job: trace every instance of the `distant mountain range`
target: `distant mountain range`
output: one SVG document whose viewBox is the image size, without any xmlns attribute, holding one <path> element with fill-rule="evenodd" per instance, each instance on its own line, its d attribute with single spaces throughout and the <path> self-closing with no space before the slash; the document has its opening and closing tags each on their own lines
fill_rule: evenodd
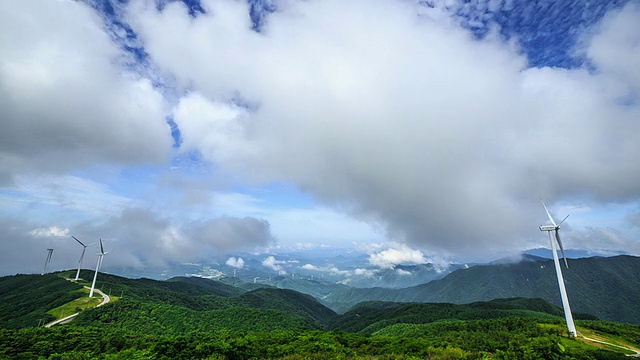
<svg viewBox="0 0 640 360">
<path fill-rule="evenodd" d="M 365 289 L 351 288 L 337 291 L 323 298 L 330 307 L 339 312 L 343 312 L 362 301 L 423 302 L 444 302 L 460 304 L 503 298 L 518 297 L 538 297 L 557 305 L 561 303 L 553 261 L 525 254 L 522 261 L 515 263 L 501 263 L 489 265 L 480 265 L 454 271 L 443 278 L 421 285 L 400 289 L 370 288 Z M 622 255 L 608 258 L 598 257 L 569 260 L 570 268 L 563 270 L 573 312 L 592 314 L 601 319 L 639 324 L 640 320 L 640 307 L 636 306 L 640 298 L 640 257 Z"/>
<path fill-rule="evenodd" d="M 578 250 L 566 249 L 565 254 L 567 258 L 572 259 L 594 257 L 608 257 L 620 255 L 630 255 L 627 253 L 622 251 L 600 250 Z M 551 250 L 547 248 L 538 248 L 534 249 L 527 250 L 522 253 L 524 255 L 530 255 L 548 259 L 553 259 L 553 255 Z"/>
<path fill-rule="evenodd" d="M 440 279 L 457 270 L 472 267 L 483 263 L 399 264 L 391 268 L 380 268 L 370 263 L 368 254 L 359 252 L 331 249 L 313 249 L 267 254 L 257 254 L 245 253 L 235 254 L 234 258 L 243 259 L 242 266 L 236 267 L 226 264 L 228 257 L 212 259 L 207 263 L 190 263 L 169 265 L 162 273 L 152 269 L 146 270 L 122 268 L 109 268 L 110 272 L 127 277 L 146 277 L 159 280 L 164 280 L 174 277 L 202 277 L 221 281 L 235 286 L 240 283 L 254 284 L 254 288 L 261 287 L 273 287 L 290 289 L 313 295 L 318 298 L 322 298 L 335 291 L 351 288 L 405 288 L 419 285 Z M 529 250 L 515 256 L 492 261 L 487 264 L 514 263 L 533 256 L 542 259 L 553 259 L 550 249 L 538 248 Z M 565 254 L 570 258 L 583 258 L 597 256 L 609 256 L 626 255 L 619 252 L 572 250 L 568 249 Z M 263 264 L 264 260 L 272 255 L 282 270 L 277 271 Z"/>
<path fill-rule="evenodd" d="M 242 267 L 236 267 L 226 264 L 227 258 L 212 259 L 209 263 L 195 264 L 173 264 L 160 273 L 151 269 L 147 270 L 120 268 L 110 268 L 111 272 L 127 277 L 138 277 L 142 276 L 160 280 L 164 280 L 178 276 L 195 276 L 218 280 L 228 283 L 236 283 L 236 279 L 242 282 L 281 288 L 288 288 L 321 297 L 339 288 L 354 287 L 371 287 L 402 288 L 421 284 L 444 277 L 451 272 L 469 266 L 468 264 L 399 264 L 392 268 L 380 268 L 369 263 L 369 255 L 361 252 L 350 252 L 344 249 L 337 250 L 333 249 L 322 250 L 311 250 L 285 252 L 270 254 L 257 254 L 245 253 L 235 254 L 234 258 L 243 258 Z M 264 265 L 263 260 L 272 255 L 277 261 L 281 270 L 275 270 Z"/>
<path fill-rule="evenodd" d="M 497 260 L 487 264 L 451 264 L 447 267 L 430 264 L 408 265 L 399 265 L 392 269 L 378 269 L 369 264 L 366 255 L 361 253 L 315 253 L 311 251 L 275 255 L 287 273 L 279 274 L 261 264 L 266 255 L 242 254 L 244 265 L 240 270 L 226 265 L 222 259 L 210 266 L 187 264 L 166 274 L 187 278 L 194 275 L 208 277 L 228 285 L 246 290 L 265 288 L 289 289 L 311 295 L 338 313 L 343 313 L 362 301 L 420 302 L 445 302 L 459 304 L 513 297 L 539 297 L 556 305 L 561 304 L 550 250 L 541 248 L 529 250 L 516 257 Z M 640 312 L 634 304 L 640 299 L 640 258 L 626 255 L 619 255 L 611 257 L 590 257 L 592 252 L 567 250 L 571 269 L 563 269 L 573 311 L 591 314 L 603 319 L 638 324 L 640 320 Z M 305 269 L 304 264 L 314 264 Z"/>
</svg>

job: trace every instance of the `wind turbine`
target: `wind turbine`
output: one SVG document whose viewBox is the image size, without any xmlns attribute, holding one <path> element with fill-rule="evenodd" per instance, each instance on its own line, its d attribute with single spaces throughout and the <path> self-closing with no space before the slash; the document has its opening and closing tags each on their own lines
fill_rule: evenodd
<svg viewBox="0 0 640 360">
<path fill-rule="evenodd" d="M 54 250 L 53 248 L 49 248 L 47 249 L 48 253 L 45 262 L 42 274 L 40 275 L 44 275 L 46 272 L 47 267 L 52 257 L 52 255 Z"/>
<path fill-rule="evenodd" d="M 106 255 L 103 248 L 102 240 L 101 239 L 99 240 L 100 244 L 100 253 L 97 255 L 98 257 L 97 265 L 92 284 L 90 291 L 89 297 L 92 297 L 94 292 L 97 276 L 100 266 L 101 266 L 104 255 Z"/>
<path fill-rule="evenodd" d="M 566 266 L 568 268 L 567 260 L 564 251 L 559 232 L 560 226 L 568 217 L 568 215 L 559 223 L 555 222 L 544 202 L 540 199 L 550 220 L 553 225 L 543 225 L 539 226 L 540 230 L 548 232 L 553 255 L 558 282 L 568 331 L 572 337 L 575 337 L 577 333 L 574 323 L 564 282 L 560 264 L 557 252 L 556 241 L 559 246 Z M 555 242 L 553 238 L 552 232 L 555 232 Z"/>
<path fill-rule="evenodd" d="M 79 277 L 79 275 L 81 268 L 82 264 L 86 249 L 88 246 L 83 243 L 78 239 L 74 236 L 71 237 L 79 243 L 79 244 L 83 246 L 83 248 L 81 256 L 79 260 L 79 262 L 78 269 L 76 274 L 75 281 L 77 281 Z"/>
</svg>

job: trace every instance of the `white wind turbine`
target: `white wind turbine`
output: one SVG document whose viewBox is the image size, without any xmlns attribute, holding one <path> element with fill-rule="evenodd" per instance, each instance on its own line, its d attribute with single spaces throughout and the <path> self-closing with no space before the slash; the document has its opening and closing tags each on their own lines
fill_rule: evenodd
<svg viewBox="0 0 640 360">
<path fill-rule="evenodd" d="M 89 245 L 86 245 L 74 236 L 71 237 L 79 243 L 79 244 L 83 246 L 83 248 L 80 259 L 79 258 L 79 263 L 77 271 L 75 278 L 75 281 L 77 281 L 79 277 L 79 275 L 81 268 L 82 264 L 86 249 Z"/>
<path fill-rule="evenodd" d="M 89 297 L 92 297 L 94 292 L 98 272 L 101 266 L 103 258 L 107 253 L 105 253 L 103 247 L 102 241 L 101 239 L 99 240 L 100 244 L 100 252 L 98 255 L 98 259 L 95 273 L 90 291 Z"/>
<path fill-rule="evenodd" d="M 42 274 L 40 275 L 44 275 L 46 273 L 47 267 L 51 260 L 54 249 L 52 247 L 47 249 L 48 253 L 45 262 Z"/>
<path fill-rule="evenodd" d="M 540 199 L 550 220 L 553 225 L 543 225 L 539 226 L 540 230 L 548 232 L 553 255 L 558 282 L 568 331 L 571 336 L 575 337 L 577 333 L 574 323 L 564 282 L 560 264 L 557 252 L 556 241 L 559 246 L 566 266 L 568 269 L 568 263 L 564 251 L 559 232 L 560 226 L 568 217 L 568 215 L 559 223 L 555 222 L 544 202 Z M 552 234 L 553 231 L 555 234 L 555 242 L 551 233 Z"/>
</svg>

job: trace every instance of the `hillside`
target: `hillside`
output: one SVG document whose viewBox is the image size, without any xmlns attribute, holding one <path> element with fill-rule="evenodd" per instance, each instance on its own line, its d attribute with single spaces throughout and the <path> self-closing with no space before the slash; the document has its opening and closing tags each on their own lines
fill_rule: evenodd
<svg viewBox="0 0 640 360">
<path fill-rule="evenodd" d="M 436 359 L 527 358 L 624 359 L 629 350 L 587 344 L 583 340 L 567 338 L 561 310 L 541 299 L 504 299 L 469 304 L 368 302 L 360 304 L 344 315 L 337 315 L 310 296 L 290 290 L 263 288 L 247 291 L 207 279 L 177 278 L 166 281 L 143 279 L 128 279 L 102 273 L 101 288 L 107 292 L 116 290 L 121 293 L 104 306 L 83 311 L 70 323 L 49 328 L 36 328 L 34 324 L 18 330 L 0 326 L 0 358 L 22 359 L 43 358 L 53 359 L 92 358 L 152 359 L 159 358 L 230 359 L 314 359 L 335 358 L 358 359 L 400 359 L 429 358 Z M 594 337 L 628 347 L 637 346 L 640 335 L 640 327 L 599 321 L 577 320 L 578 329 Z M 35 294 L 47 289 L 61 298 L 65 298 L 65 291 L 56 292 L 45 284 L 80 286 L 63 279 L 69 272 L 47 275 L 3 278 L 0 284 L 11 283 L 15 289 L 31 288 Z M 32 309 L 39 301 L 38 297 L 20 298 L 22 303 L 13 305 L 12 317 L 24 316 L 16 310 L 22 307 Z M 68 288 L 66 293 L 73 294 L 78 289 Z"/>
<path fill-rule="evenodd" d="M 169 282 L 181 283 L 185 283 L 195 285 L 206 290 L 208 294 L 212 295 L 225 296 L 236 296 L 241 294 L 245 292 L 245 291 L 235 286 L 225 284 L 219 281 L 213 281 L 209 279 L 197 277 L 175 277 L 167 280 Z"/>
<path fill-rule="evenodd" d="M 384 289 L 380 288 L 362 289 L 350 289 L 333 293 L 323 299 L 336 311 L 344 311 L 347 306 L 352 306 L 363 301 L 428 302 L 446 302 L 458 304 L 492 300 L 498 298 L 524 297 L 529 298 L 538 297 L 557 305 L 561 305 L 553 260 L 531 260 L 516 263 L 485 265 L 458 270 L 439 280 L 413 287 L 402 289 Z M 563 269 L 566 285 L 573 312 L 591 314 L 601 319 L 639 324 L 640 320 L 640 309 L 636 303 L 640 296 L 640 258 L 631 256 L 618 256 L 609 258 L 593 258 L 573 259 L 569 261 L 570 269 Z"/>
<path fill-rule="evenodd" d="M 68 281 L 59 276 L 51 274 L 44 275 L 20 275 L 0 277 L 0 328 L 18 328 L 38 326 L 39 322 L 43 324 L 56 319 L 46 311 L 48 311 L 84 295 L 77 291 L 83 286 Z"/>
<path fill-rule="evenodd" d="M 463 305 L 459 305 L 447 303 L 400 303 L 378 302 L 365 302 L 357 305 L 349 311 L 338 318 L 332 324 L 332 328 L 353 332 L 361 332 L 367 334 L 371 334 L 388 326 L 399 323 L 410 324 L 420 324 L 429 323 L 441 320 L 473 320 L 512 317 L 530 317 L 561 322 L 563 315 L 562 309 L 552 305 L 541 299 L 511 298 L 513 299 L 500 299 L 487 302 L 479 302 Z M 590 319 L 594 317 L 584 317 Z"/>
<path fill-rule="evenodd" d="M 286 289 L 262 288 L 245 293 L 233 299 L 243 306 L 254 308 L 267 309 L 275 309 L 284 311 L 288 314 L 293 314 L 311 318 L 316 324 L 323 324 L 332 319 L 338 314 L 318 302 L 318 300 L 309 295 Z"/>
<path fill-rule="evenodd" d="M 163 281 L 147 279 L 130 279 L 107 274 L 101 274 L 98 286 L 124 298 L 120 300 L 89 312 L 81 313 L 74 322 L 80 325 L 91 325 L 118 324 L 124 328 L 135 328 L 144 333 L 151 334 L 160 334 L 164 333 L 177 334 L 193 331 L 209 331 L 225 329 L 242 331 L 251 330 L 271 331 L 289 329 L 318 329 L 323 327 L 326 321 L 337 314 L 324 306 L 311 296 L 290 290 L 270 288 L 260 288 L 250 291 L 209 279 L 178 277 Z"/>
</svg>

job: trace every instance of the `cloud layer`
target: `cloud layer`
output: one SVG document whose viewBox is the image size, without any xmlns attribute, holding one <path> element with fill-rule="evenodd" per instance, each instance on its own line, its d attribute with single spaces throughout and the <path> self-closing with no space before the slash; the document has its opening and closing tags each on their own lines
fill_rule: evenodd
<svg viewBox="0 0 640 360">
<path fill-rule="evenodd" d="M 576 48 L 567 50 L 586 62 L 579 68 L 533 67 L 515 37 L 505 41 L 492 16 L 511 11 L 513 2 L 436 2 L 434 9 L 400 0 L 323 0 L 278 2 L 277 12 L 264 16 L 259 33 L 254 30 L 246 2 L 229 0 L 202 0 L 206 14 L 191 14 L 182 2 L 168 2 L 160 11 L 153 0 L 118 4 L 118 25 L 82 2 L 27 0 L 0 4 L 0 198 L 0 222 L 2 271 L 25 271 L 42 266 L 31 261 L 33 249 L 43 249 L 70 234 L 93 239 L 106 238 L 106 246 L 121 254 L 106 261 L 105 266 L 154 267 L 273 244 L 275 233 L 291 244 L 317 243 L 346 246 L 352 242 L 395 241 L 371 255 L 372 262 L 383 268 L 404 262 L 419 263 L 435 254 L 459 255 L 467 258 L 492 256 L 498 251 L 515 251 L 548 244 L 536 227 L 547 220 L 537 198 L 543 196 L 554 212 L 566 214 L 572 205 L 592 209 L 582 217 L 572 216 L 565 228 L 565 246 L 595 246 L 638 251 L 640 100 L 640 7 L 635 1 L 608 13 L 598 24 L 583 29 Z M 56 247 L 51 267 L 68 267 L 76 255 L 71 244 Z M 274 184 L 284 184 L 309 197 L 301 200 L 268 195 Z M 128 45 L 142 46 L 138 55 L 127 52 L 117 38 L 125 31 Z M 284 263 L 270 256 L 263 265 L 284 272 Z M 483 39 L 468 30 L 475 21 L 481 23 Z M 602 215 L 617 216 L 618 221 L 604 222 Z"/>
<path fill-rule="evenodd" d="M 103 29 L 102 21 L 89 7 L 77 2 L 27 0 L 16 3 L 4 3 L 0 5 L 0 87 L 0 106 L 2 110 L 2 131 L 0 135 L 0 185 L 11 183 L 14 174 L 51 172 L 60 173 L 100 163 L 131 164 L 166 161 L 173 141 L 165 119 L 166 111 L 163 97 L 152 85 L 150 81 L 125 70 L 119 63 L 122 54 Z"/>
<path fill-rule="evenodd" d="M 73 231 L 67 228 L 52 227 L 48 228 L 34 228 L 32 224 L 23 219 L 9 218 L 0 220 L 0 230 L 6 237 L 1 246 L 11 249 L 0 253 L 0 274 L 37 272 L 44 261 L 45 249 L 52 246 L 55 250 L 50 269 L 52 271 L 72 268 L 77 265 L 80 246 L 69 236 L 74 235 L 86 244 L 96 243 L 98 238 L 103 238 L 105 250 L 110 253 L 104 264 L 106 271 L 117 269 L 157 269 L 183 262 L 206 262 L 230 252 L 270 246 L 272 239 L 268 222 L 253 218 L 220 217 L 207 221 L 184 223 L 173 221 L 145 209 L 131 208 L 111 217 L 102 223 L 90 221 L 75 226 Z M 235 262 L 227 264 L 241 269 L 245 260 L 232 258 Z M 42 252 L 42 260 L 36 253 Z"/>
<path fill-rule="evenodd" d="M 346 1 L 322 0 L 309 2 L 290 2 L 268 17 L 260 33 L 253 32 L 245 3 L 230 1 L 203 1 L 207 14 L 192 19 L 182 3 L 171 3 L 160 12 L 150 4 L 132 4 L 128 9 L 131 22 L 155 63 L 191 90 L 175 110 L 177 125 L 188 130 L 184 135 L 185 143 L 197 148 L 220 167 L 242 171 L 256 181 L 290 181 L 328 204 L 339 205 L 361 219 L 383 224 L 391 238 L 432 250 L 460 254 L 487 254 L 502 248 L 519 247 L 537 237 L 536 224 L 545 220 L 536 197 L 540 195 L 552 201 L 577 198 L 611 201 L 638 201 L 640 189 L 636 178 L 640 175 L 639 146 L 638 66 L 629 66 L 638 54 L 636 25 L 640 18 L 638 7 L 632 4 L 606 17 L 587 43 L 586 53 L 595 70 L 526 67 L 527 61 L 514 46 L 490 35 L 480 41 L 450 19 L 401 1 Z M 242 111 L 235 110 L 239 99 L 241 104 L 252 104 Z M 202 129 L 207 124 L 205 134 L 187 129 Z M 628 54 L 620 57 L 605 54 Z"/>
</svg>

